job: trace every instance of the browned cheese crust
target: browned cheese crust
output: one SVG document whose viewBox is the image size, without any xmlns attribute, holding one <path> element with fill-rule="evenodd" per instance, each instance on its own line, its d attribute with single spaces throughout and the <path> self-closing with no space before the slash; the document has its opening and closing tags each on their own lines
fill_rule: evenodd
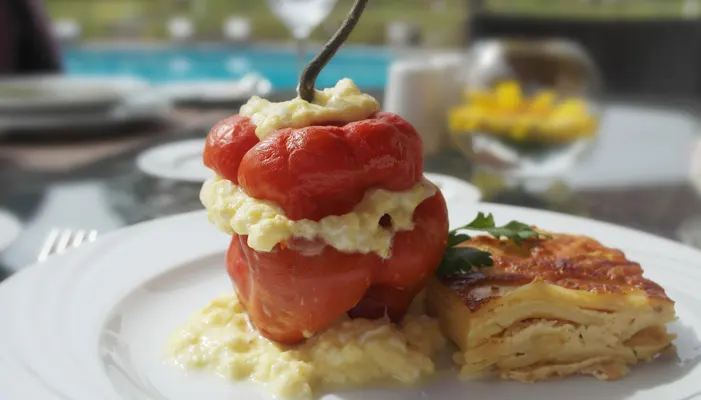
<svg viewBox="0 0 701 400">
<path fill-rule="evenodd" d="M 643 270 L 639 263 L 628 260 L 622 251 L 606 247 L 594 239 L 584 236 L 564 234 L 552 234 L 551 238 L 525 240 L 520 246 L 511 241 L 497 239 L 490 236 L 481 236 L 475 237 L 459 245 L 477 248 L 491 253 L 494 261 L 494 267 L 474 271 L 469 273 L 440 278 L 441 282 L 455 292 L 471 311 L 475 311 L 487 302 L 500 297 L 499 293 L 496 289 L 491 293 L 481 289 L 490 286 L 521 286 L 537 279 L 569 289 L 586 291 L 596 293 L 621 294 L 644 293 L 647 297 L 672 302 L 661 286 L 643 277 Z"/>
</svg>

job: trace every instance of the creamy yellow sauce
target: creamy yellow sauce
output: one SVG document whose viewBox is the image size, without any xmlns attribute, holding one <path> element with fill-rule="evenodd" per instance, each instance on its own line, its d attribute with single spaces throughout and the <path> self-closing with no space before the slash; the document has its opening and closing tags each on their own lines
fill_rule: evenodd
<svg viewBox="0 0 701 400">
<path fill-rule="evenodd" d="M 239 187 L 225 179 L 215 177 L 206 181 L 201 190 L 200 199 L 207 210 L 209 220 L 224 232 L 231 234 L 248 235 L 247 243 L 252 248 L 259 251 L 270 251 L 279 243 L 293 237 L 309 239 L 320 239 L 329 245 L 343 252 L 367 254 L 373 252 L 384 258 L 388 258 L 391 254 L 392 238 L 396 232 L 413 230 L 413 211 L 426 199 L 436 194 L 437 188 L 427 180 L 423 180 L 408 191 L 394 192 L 381 189 L 370 189 L 352 212 L 337 216 L 328 216 L 318 221 L 306 220 L 292 221 L 286 217 L 283 210 L 273 202 L 260 200 L 250 197 Z M 380 226 L 380 219 L 386 214 L 390 216 L 392 221 L 391 229 Z"/>
<path fill-rule="evenodd" d="M 277 395 L 289 398 L 308 399 L 321 388 L 358 387 L 380 381 L 392 381 L 407 385 L 416 384 L 436 371 L 431 357 L 447 344 L 436 321 L 424 315 L 408 315 L 401 324 L 395 325 L 386 320 L 375 320 L 342 318 L 326 330 L 297 346 L 284 346 L 265 339 L 251 326 L 246 313 L 235 295 L 225 295 L 216 299 L 190 319 L 171 339 L 168 349 L 176 364 L 184 368 L 211 370 L 228 379 L 237 380 L 249 379 L 266 384 Z"/>
<path fill-rule="evenodd" d="M 338 81 L 335 87 L 316 92 L 314 100 L 310 103 L 298 97 L 288 101 L 275 103 L 259 97 L 255 96 L 240 108 L 239 114 L 250 118 L 256 126 L 256 134 L 261 141 L 276 130 L 284 128 L 300 128 L 326 122 L 339 122 L 346 123 L 365 119 L 380 110 L 380 103 L 371 96 L 361 92 L 352 80 L 346 78 Z"/>
</svg>

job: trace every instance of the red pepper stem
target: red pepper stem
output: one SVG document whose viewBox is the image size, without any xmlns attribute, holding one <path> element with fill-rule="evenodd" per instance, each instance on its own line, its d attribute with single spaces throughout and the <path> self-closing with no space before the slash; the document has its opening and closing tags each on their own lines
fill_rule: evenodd
<svg viewBox="0 0 701 400">
<path fill-rule="evenodd" d="M 369 0 L 356 0 L 351 10 L 341 26 L 315 57 L 303 71 L 300 80 L 297 90 L 300 97 L 307 102 L 313 102 L 315 94 L 315 83 L 318 76 L 321 71 L 345 42 L 357 24 L 365 7 Z"/>
</svg>

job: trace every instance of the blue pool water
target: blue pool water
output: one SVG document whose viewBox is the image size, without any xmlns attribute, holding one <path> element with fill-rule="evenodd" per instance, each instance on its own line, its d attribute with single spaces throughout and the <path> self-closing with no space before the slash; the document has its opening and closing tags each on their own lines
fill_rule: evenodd
<svg viewBox="0 0 701 400">
<path fill-rule="evenodd" d="M 219 46 L 194 46 L 184 47 L 178 46 L 117 48 L 88 46 L 90 47 L 71 47 L 64 50 L 64 64 L 68 74 L 72 75 L 105 76 L 132 76 L 141 78 L 155 84 L 201 80 L 228 80 L 237 78 L 252 72 L 260 74 L 268 79 L 275 90 L 291 90 L 296 87 L 299 70 L 297 55 L 294 49 L 252 47 L 248 48 Z M 379 48 L 357 48 L 349 47 L 341 50 L 322 72 L 317 82 L 317 87 L 331 87 L 339 78 L 350 77 L 364 90 L 384 88 L 388 65 L 393 55 L 388 50 Z"/>
</svg>

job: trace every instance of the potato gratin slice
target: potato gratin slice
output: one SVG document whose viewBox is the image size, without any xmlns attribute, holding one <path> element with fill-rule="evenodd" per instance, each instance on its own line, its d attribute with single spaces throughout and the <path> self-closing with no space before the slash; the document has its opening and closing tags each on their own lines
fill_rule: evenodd
<svg viewBox="0 0 701 400">
<path fill-rule="evenodd" d="M 640 265 L 627 259 L 621 251 L 609 248 L 588 237 L 564 234 L 552 234 L 552 238 L 524 240 L 520 247 L 513 242 L 486 236 L 475 237 L 461 244 L 490 252 L 495 264 L 491 267 L 434 279 L 427 289 L 428 311 L 438 317 L 445 332 L 461 348 L 455 358 L 461 369 L 461 377 L 475 377 L 489 372 L 498 374 L 501 378 L 528 382 L 573 374 L 590 374 L 601 380 L 615 380 L 627 374 L 629 366 L 641 361 L 650 360 L 672 346 L 674 335 L 667 333 L 666 324 L 675 319 L 674 303 L 659 285 L 643 277 L 643 271 Z"/>
</svg>

